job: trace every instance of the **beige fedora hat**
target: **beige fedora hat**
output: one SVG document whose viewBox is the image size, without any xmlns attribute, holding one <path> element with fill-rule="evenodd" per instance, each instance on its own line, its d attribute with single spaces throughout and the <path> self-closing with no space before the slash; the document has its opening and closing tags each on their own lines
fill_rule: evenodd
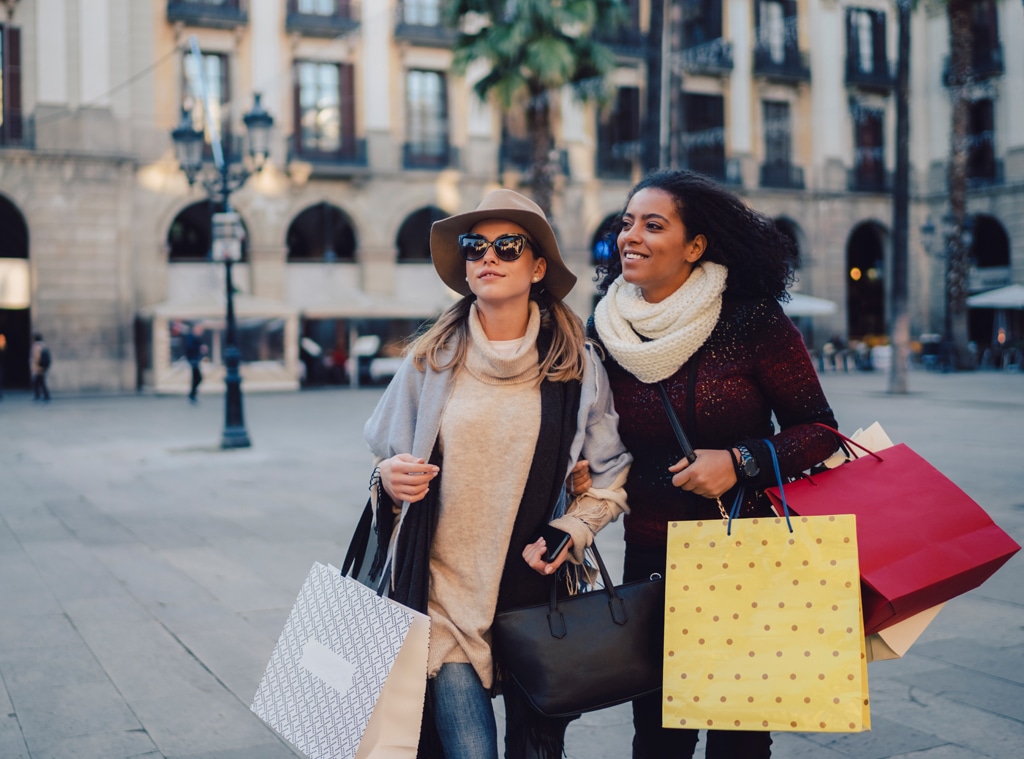
<svg viewBox="0 0 1024 759">
<path fill-rule="evenodd" d="M 495 219 L 510 221 L 525 229 L 536 247 L 536 254 L 546 259 L 547 269 L 542 281 L 546 289 L 558 299 L 563 299 L 571 290 L 578 278 L 564 265 L 553 230 L 539 206 L 531 200 L 513 190 L 499 189 L 487 193 L 474 211 L 454 215 L 433 223 L 430 236 L 431 257 L 435 268 L 444 283 L 459 294 L 468 295 L 471 291 L 466 278 L 465 262 L 458 250 L 458 236 L 470 231 L 474 225 L 481 221 Z"/>
</svg>

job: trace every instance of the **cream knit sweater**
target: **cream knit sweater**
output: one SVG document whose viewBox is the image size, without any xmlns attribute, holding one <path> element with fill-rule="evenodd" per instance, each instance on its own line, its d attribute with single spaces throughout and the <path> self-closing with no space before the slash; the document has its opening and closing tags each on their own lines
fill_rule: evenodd
<svg viewBox="0 0 1024 759">
<path fill-rule="evenodd" d="M 538 311 L 532 308 L 530 325 L 519 349 L 512 356 L 503 356 L 491 347 L 473 311 L 469 320 L 472 336 L 464 367 L 455 378 L 454 389 L 442 416 L 439 444 L 443 455 L 439 519 L 431 549 L 428 612 L 432 623 L 428 665 L 429 675 L 434 676 L 444 662 L 470 662 L 486 688 L 492 686 L 493 674 L 489 633 L 495 610 L 503 566 L 519 504 L 526 484 L 540 427 L 540 398 L 536 341 L 539 325 Z"/>
</svg>

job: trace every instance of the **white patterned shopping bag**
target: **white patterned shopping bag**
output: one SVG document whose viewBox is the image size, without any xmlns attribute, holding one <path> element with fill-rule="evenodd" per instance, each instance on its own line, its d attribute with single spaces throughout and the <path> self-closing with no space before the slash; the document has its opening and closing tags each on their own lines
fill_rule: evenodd
<svg viewBox="0 0 1024 759">
<path fill-rule="evenodd" d="M 427 616 L 379 596 L 362 584 L 318 563 L 312 567 L 274 650 L 251 706 L 252 711 L 311 759 L 413 759 L 416 753 L 425 689 L 429 621 Z"/>
</svg>

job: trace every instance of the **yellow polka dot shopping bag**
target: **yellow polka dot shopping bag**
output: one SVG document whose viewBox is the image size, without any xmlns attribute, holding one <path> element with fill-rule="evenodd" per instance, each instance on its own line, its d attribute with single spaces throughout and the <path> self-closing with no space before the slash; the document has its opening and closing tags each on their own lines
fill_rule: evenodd
<svg viewBox="0 0 1024 759">
<path fill-rule="evenodd" d="M 857 732 L 870 729 L 867 677 L 855 517 L 850 514 L 818 517 L 758 518 L 706 521 L 681 521 L 669 523 L 666 589 L 663 721 L 664 727 L 816 732 Z"/>
</svg>

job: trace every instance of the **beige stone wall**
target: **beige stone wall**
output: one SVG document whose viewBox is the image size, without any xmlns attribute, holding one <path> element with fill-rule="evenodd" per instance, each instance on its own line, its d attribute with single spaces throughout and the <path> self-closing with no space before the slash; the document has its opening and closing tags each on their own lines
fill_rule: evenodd
<svg viewBox="0 0 1024 759">
<path fill-rule="evenodd" d="M 404 71 L 415 66 L 446 68 L 450 54 L 393 41 L 394 2 L 362 2 L 363 23 L 354 35 L 336 39 L 305 38 L 286 33 L 281 0 L 249 0 L 250 24 L 240 30 L 198 29 L 168 23 L 166 0 L 109 0 L 109 72 L 92 72 L 92 86 L 106 76 L 109 88 L 93 101 L 83 98 L 80 31 L 93 21 L 80 18 L 77 0 L 63 0 L 62 28 L 49 28 L 33 0 L 21 0 L 12 19 L 23 33 L 23 104 L 36 120 L 34 149 L 0 149 L 0 193 L 17 206 L 29 226 L 33 327 L 45 333 L 56 354 L 51 383 L 58 392 L 126 391 L 135 388 L 134 320 L 205 277 L 168 264 L 166 238 L 175 215 L 204 196 L 201 187 L 190 187 L 177 167 L 169 134 L 178 121 L 182 84 L 182 48 L 195 33 L 202 49 L 229 53 L 236 131 L 258 88 L 276 121 L 270 166 L 231 197 L 249 232 L 250 262 L 236 271 L 243 292 L 320 316 L 352 313 L 354 298 L 340 304 L 337 294 L 356 286 L 369 314 L 418 294 L 423 285 L 396 261 L 395 235 L 407 215 L 429 204 L 453 213 L 468 210 L 501 179 L 497 173 L 500 120 L 495 110 L 476 101 L 467 82 L 450 78 L 450 141 L 461 150 L 463 170 L 404 171 L 401 167 L 405 126 Z M 796 225 L 803 259 L 801 290 L 837 301 L 839 312 L 814 321 L 815 338 L 845 330 L 846 249 L 851 231 L 868 220 L 891 229 L 891 199 L 885 194 L 847 194 L 844 173 L 853 165 L 850 116 L 836 59 L 845 56 L 845 16 L 830 0 L 800 0 L 800 48 L 811 51 L 812 83 L 792 86 L 756 80 L 749 72 L 750 50 L 734 48 L 735 70 L 726 76 L 683 79 L 686 90 L 724 93 L 727 155 L 741 164 L 745 187 L 739 191 L 752 206 Z M 921 8 L 914 17 L 913 186 L 910 241 L 912 335 L 942 324 L 941 266 L 922 252 L 917 231 L 929 213 L 934 221 L 943 214 L 943 164 L 948 148 L 948 98 L 937 70 L 946 53 L 942 14 Z M 287 159 L 293 119 L 291 63 L 299 57 L 353 62 L 356 66 L 357 134 L 367 142 L 369 166 L 329 176 Z M 569 303 L 586 317 L 595 291 L 590 242 L 603 218 L 620 210 L 630 183 L 594 178 L 595 110 L 562 100 L 560 145 L 569 151 L 572 170 L 555 199 L 554 218 L 565 259 L 580 277 Z M 998 217 L 1011 239 L 1012 279 L 1024 282 L 1024 198 L 1020 189 L 1024 171 L 1024 129 L 1006 118 L 1009 99 L 1024 91 L 1024 67 L 1015 65 L 1024 53 L 1024 30 L 1006 14 L 1020 7 L 1000 2 L 1000 32 L 1007 72 L 995 82 L 999 149 L 1006 173 L 1004 184 L 971 193 L 970 211 Z M 304 285 L 286 261 L 287 227 L 302 210 L 326 200 L 351 217 L 358 241 L 357 260 L 331 287 Z M 794 162 L 805 170 L 806 191 L 758 189 L 758 173 L 764 150 L 761 101 L 768 96 L 790 101 L 794 128 Z M 755 39 L 749 2 L 724 0 L 723 17 L 725 36 L 748 45 Z M 615 80 L 647 88 L 642 62 L 628 60 Z M 881 95 L 886 115 L 886 163 L 893 165 L 893 97 Z M 864 6 L 886 10 L 890 55 L 895 53 L 896 16 L 891 4 L 872 0 Z M 44 60 L 47 40 L 63 42 L 62 56 Z"/>
</svg>

